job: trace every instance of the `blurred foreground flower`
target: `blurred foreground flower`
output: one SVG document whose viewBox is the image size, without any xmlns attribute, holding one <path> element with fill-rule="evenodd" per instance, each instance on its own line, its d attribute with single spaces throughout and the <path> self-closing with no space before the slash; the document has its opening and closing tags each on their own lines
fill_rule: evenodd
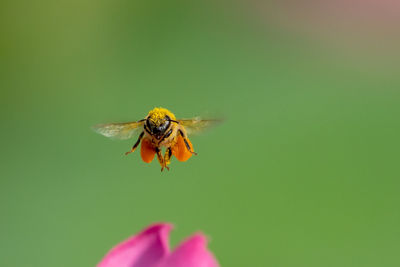
<svg viewBox="0 0 400 267">
<path fill-rule="evenodd" d="M 96 267 L 218 267 L 219 265 L 213 255 L 206 248 L 207 241 L 203 234 L 199 233 L 192 236 L 185 241 L 180 245 L 171 253 L 169 250 L 169 244 L 168 237 L 172 226 L 168 224 L 156 224 L 150 226 L 138 234 L 119 244 L 110 251 Z"/>
</svg>

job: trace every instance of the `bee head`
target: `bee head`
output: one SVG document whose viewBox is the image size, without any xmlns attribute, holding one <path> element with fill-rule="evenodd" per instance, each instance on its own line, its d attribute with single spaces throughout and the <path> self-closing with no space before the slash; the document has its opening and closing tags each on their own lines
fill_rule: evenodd
<svg viewBox="0 0 400 267">
<path fill-rule="evenodd" d="M 146 121 L 146 125 L 151 134 L 155 136 L 157 139 L 161 139 L 167 129 L 168 129 L 171 122 L 169 117 L 167 116 L 163 119 L 157 120 L 153 120 L 150 118 L 149 117 Z"/>
<path fill-rule="evenodd" d="M 165 109 L 160 108 L 156 108 L 149 112 L 149 113 L 146 119 L 146 126 L 149 132 L 157 139 L 161 139 L 169 127 L 171 123 L 171 119 L 175 119 L 174 115 L 167 110 Z M 172 116 L 174 118 L 171 118 L 171 114 Z"/>
</svg>

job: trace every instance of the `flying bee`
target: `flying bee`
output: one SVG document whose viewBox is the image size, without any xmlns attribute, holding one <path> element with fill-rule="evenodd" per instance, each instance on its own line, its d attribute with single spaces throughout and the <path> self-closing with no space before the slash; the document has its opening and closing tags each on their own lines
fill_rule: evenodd
<svg viewBox="0 0 400 267">
<path fill-rule="evenodd" d="M 161 167 L 162 172 L 165 168 L 169 170 L 168 166 L 171 161 L 171 157 L 175 156 L 178 160 L 183 162 L 188 160 L 193 155 L 198 155 L 193 149 L 192 143 L 187 136 L 201 131 L 221 121 L 222 120 L 203 120 L 198 118 L 188 119 L 177 119 L 173 113 L 166 109 L 161 107 L 152 109 L 145 118 L 135 122 L 117 123 L 101 124 L 93 127 L 96 132 L 110 138 L 119 139 L 128 139 L 133 137 L 136 133 L 140 132 L 137 140 L 129 152 L 124 153 L 127 155 L 135 151 L 141 142 L 141 157 L 144 162 L 149 163 L 153 160 L 156 154 Z M 162 154 L 162 147 L 166 147 L 164 157 Z"/>
</svg>

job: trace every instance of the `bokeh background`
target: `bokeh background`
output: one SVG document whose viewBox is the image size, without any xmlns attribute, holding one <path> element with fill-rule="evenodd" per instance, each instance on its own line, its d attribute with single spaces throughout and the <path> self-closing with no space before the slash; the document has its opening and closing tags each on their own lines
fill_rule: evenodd
<svg viewBox="0 0 400 267">
<path fill-rule="evenodd" d="M 4 1 L 0 1 L 0 117 L 1 121 L 0 146 L 0 266 L 95 266 L 111 247 L 153 222 L 166 221 L 176 225 L 171 238 L 172 247 L 195 231 L 201 230 L 209 236 L 211 249 L 223 266 L 237 267 L 250 266 L 326 266 L 400 266 L 400 222 L 399 117 L 400 113 L 399 38 L 400 8 L 397 1 L 382 0 L 316 1 L 128 1 L 124 0 Z M 192 139 L 197 155 L 184 164 L 173 160 L 170 172 L 160 173 L 159 163 L 144 164 L 138 153 L 123 155 L 136 140 L 112 141 L 91 131 L 90 127 L 98 123 L 141 119 L 155 106 L 169 107 L 180 119 L 204 114 L 226 117 L 224 124 Z"/>
</svg>

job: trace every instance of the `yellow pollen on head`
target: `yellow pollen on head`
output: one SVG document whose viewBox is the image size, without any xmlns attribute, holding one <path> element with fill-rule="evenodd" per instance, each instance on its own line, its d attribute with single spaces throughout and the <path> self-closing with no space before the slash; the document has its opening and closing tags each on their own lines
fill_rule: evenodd
<svg viewBox="0 0 400 267">
<path fill-rule="evenodd" d="M 164 108 L 158 107 L 160 108 L 155 108 L 148 113 L 148 116 L 151 121 L 155 124 L 158 125 L 163 122 L 166 116 L 169 116 L 171 120 L 176 120 L 176 119 L 173 113 L 168 110 Z"/>
</svg>

